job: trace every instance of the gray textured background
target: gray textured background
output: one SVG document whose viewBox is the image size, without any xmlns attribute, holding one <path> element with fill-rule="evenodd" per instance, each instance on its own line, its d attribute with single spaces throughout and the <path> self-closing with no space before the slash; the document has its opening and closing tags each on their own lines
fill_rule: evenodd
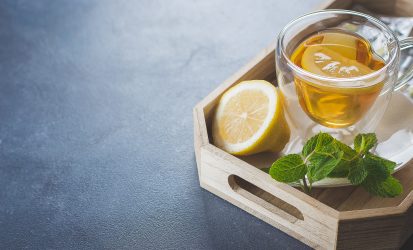
<svg viewBox="0 0 413 250">
<path fill-rule="evenodd" d="M 193 148 L 192 107 L 263 48 L 272 42 L 282 27 L 290 20 L 317 7 L 321 0 L 249 1 L 123 1 L 71 0 L 37 1 L 0 1 L 0 249 L 124 248 L 153 249 L 308 249 L 305 245 L 200 188 L 198 183 Z"/>
</svg>

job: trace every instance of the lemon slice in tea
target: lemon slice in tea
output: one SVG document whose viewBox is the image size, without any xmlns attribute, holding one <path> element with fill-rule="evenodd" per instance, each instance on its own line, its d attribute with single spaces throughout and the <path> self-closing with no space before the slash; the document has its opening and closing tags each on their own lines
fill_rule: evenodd
<svg viewBox="0 0 413 250">
<path fill-rule="evenodd" d="M 322 41 L 320 45 L 331 50 L 336 52 L 340 54 L 344 57 L 355 60 L 357 59 L 357 52 L 358 42 L 359 44 L 357 37 L 353 36 L 349 36 L 348 34 L 344 33 L 325 33 L 323 37 L 322 36 Z"/>
<path fill-rule="evenodd" d="M 364 75 L 375 72 L 367 66 L 361 63 L 356 60 L 345 57 L 342 54 L 332 50 L 329 48 L 322 46 L 313 45 L 306 50 L 303 54 L 301 63 L 303 68 L 308 71 L 322 76 L 337 77 L 342 78 L 355 77 Z"/>
</svg>

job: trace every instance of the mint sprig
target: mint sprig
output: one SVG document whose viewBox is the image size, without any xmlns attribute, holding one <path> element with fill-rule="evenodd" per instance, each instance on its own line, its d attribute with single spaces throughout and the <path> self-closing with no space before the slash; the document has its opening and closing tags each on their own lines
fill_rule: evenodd
<svg viewBox="0 0 413 250">
<path fill-rule="evenodd" d="M 304 162 L 300 155 L 296 154 L 292 154 L 284 156 L 277 161 L 277 168 L 270 168 L 269 172 L 272 177 L 277 181 L 289 183 L 297 181 L 304 178 L 307 172 L 307 167 Z"/>
<path fill-rule="evenodd" d="M 308 140 L 302 150 L 301 154 L 291 154 L 283 156 L 273 163 L 268 172 L 275 180 L 286 183 L 300 182 L 302 187 L 305 192 L 310 193 L 313 183 L 327 177 L 334 178 L 347 178 L 354 185 L 360 185 L 371 194 L 383 197 L 395 197 L 403 192 L 403 188 L 399 181 L 392 176 L 396 163 L 373 154 L 369 151 L 377 145 L 377 139 L 375 133 L 360 134 L 355 137 L 354 144 L 354 149 L 335 139 L 330 135 L 326 133 L 319 133 Z"/>
<path fill-rule="evenodd" d="M 369 133 L 365 134 L 359 134 L 355 137 L 354 142 L 354 149 L 359 153 L 363 153 L 363 154 L 367 152 L 374 147 L 377 143 L 377 139 L 375 134 L 373 133 Z"/>
</svg>

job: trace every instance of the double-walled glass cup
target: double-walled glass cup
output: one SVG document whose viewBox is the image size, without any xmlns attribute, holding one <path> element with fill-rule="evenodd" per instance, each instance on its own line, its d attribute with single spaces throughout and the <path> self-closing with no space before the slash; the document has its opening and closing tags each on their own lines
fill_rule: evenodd
<svg viewBox="0 0 413 250">
<path fill-rule="evenodd" d="M 308 14 L 297 19 L 288 24 L 281 32 L 278 38 L 276 53 L 277 81 L 284 100 L 284 105 L 289 123 L 293 133 L 293 140 L 285 150 L 288 153 L 301 146 L 304 141 L 319 132 L 326 132 L 341 140 L 350 143 L 358 133 L 374 132 L 388 105 L 393 92 L 403 87 L 412 77 L 413 73 L 411 69 L 399 76 L 401 50 L 413 47 L 413 38 L 409 38 L 399 41 L 391 30 L 379 20 L 366 14 L 345 10 L 326 10 Z M 318 75 L 305 70 L 292 62 L 290 58 L 297 47 L 307 38 L 327 30 L 340 30 L 344 32 L 351 32 L 369 42 L 373 53 L 384 61 L 384 66 L 378 70 L 368 74 L 355 77 L 340 78 Z"/>
</svg>

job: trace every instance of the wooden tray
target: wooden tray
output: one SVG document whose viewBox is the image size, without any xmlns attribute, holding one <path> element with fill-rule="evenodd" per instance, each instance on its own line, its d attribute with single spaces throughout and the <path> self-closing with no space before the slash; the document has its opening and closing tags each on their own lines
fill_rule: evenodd
<svg viewBox="0 0 413 250">
<path fill-rule="evenodd" d="M 290 235 L 316 249 L 397 249 L 413 234 L 413 163 L 395 174 L 402 183 L 404 188 L 404 194 L 396 198 L 386 199 L 371 196 L 362 189 L 350 186 L 337 188 L 315 189 L 312 196 L 307 195 L 299 190 L 286 184 L 277 182 L 258 168 L 254 162 L 254 157 L 260 159 L 272 156 L 261 154 L 246 158 L 235 157 L 219 149 L 211 143 L 209 131 L 212 113 L 222 93 L 230 87 L 243 80 L 262 79 L 275 83 L 275 44 L 266 49 L 237 73 L 223 83 L 196 106 L 193 111 L 194 119 L 194 143 L 200 183 L 202 187 Z M 413 3 L 408 3 L 409 0 L 368 0 L 347 1 L 337 0 L 326 3 L 322 8 L 335 8 L 350 9 L 354 3 L 360 4 L 372 11 L 389 15 L 404 16 L 413 15 Z"/>
</svg>

